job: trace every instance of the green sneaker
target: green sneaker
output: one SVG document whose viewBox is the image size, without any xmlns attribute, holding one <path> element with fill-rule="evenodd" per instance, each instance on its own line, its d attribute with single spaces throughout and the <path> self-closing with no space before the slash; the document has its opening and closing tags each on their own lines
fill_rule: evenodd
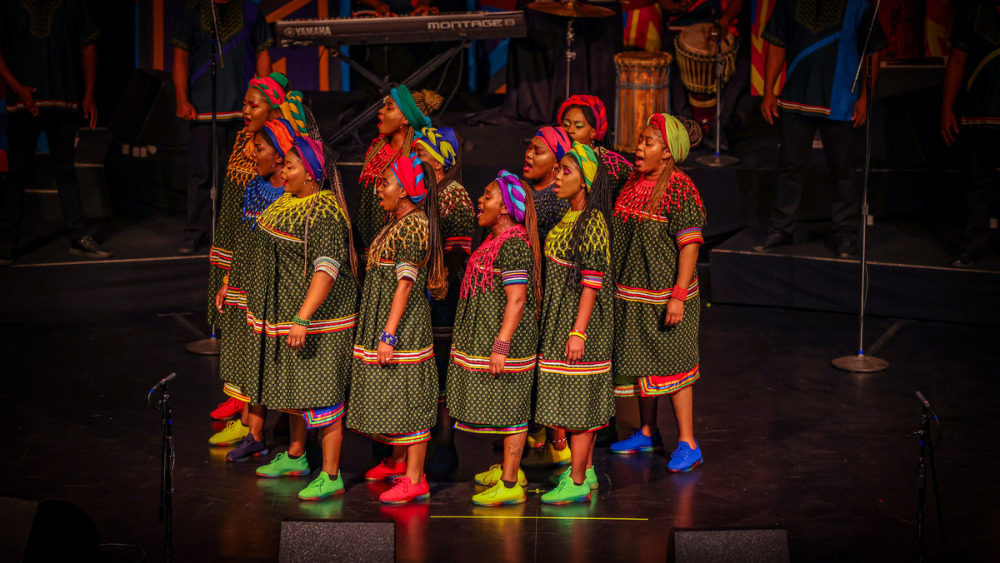
<svg viewBox="0 0 1000 563">
<path fill-rule="evenodd" d="M 260 477 L 268 478 L 304 476 L 309 474 L 310 470 L 305 454 L 301 456 L 297 459 L 293 459 L 285 452 L 281 452 L 269 463 L 260 467 L 256 470 L 256 474 Z"/>
<path fill-rule="evenodd" d="M 587 501 L 591 499 L 591 492 L 590 488 L 586 482 L 580 485 L 576 485 L 571 479 L 567 478 L 560 481 L 556 488 L 546 493 L 541 496 L 541 502 L 545 504 L 554 505 L 563 505 Z"/>
<path fill-rule="evenodd" d="M 245 436 L 249 433 L 249 427 L 243 425 L 238 419 L 227 423 L 223 430 L 213 435 L 209 439 L 209 444 L 214 447 L 223 447 L 237 444 L 242 441 Z"/>
<path fill-rule="evenodd" d="M 305 501 L 316 501 L 324 499 L 330 496 L 344 493 L 344 485 L 339 471 L 336 479 L 331 479 L 328 473 L 321 471 L 317 477 L 308 486 L 298 493 L 298 499 Z"/>
<path fill-rule="evenodd" d="M 502 475 L 502 468 L 501 464 L 494 464 L 487 471 L 476 474 L 474 479 L 477 484 L 488 486 L 492 486 L 500 482 Z M 527 480 L 523 471 L 519 467 L 517 474 L 517 485 L 521 487 L 527 485 Z"/>
<path fill-rule="evenodd" d="M 590 466 L 585 473 L 585 481 L 591 490 L 598 490 L 599 485 L 594 468 Z M 569 479 L 571 472 L 571 468 L 566 468 L 564 471 L 554 474 L 549 477 L 549 481 L 554 485 L 558 485 L 559 482 L 566 479 Z"/>
<path fill-rule="evenodd" d="M 526 495 L 521 485 L 517 484 L 511 488 L 507 488 L 502 482 L 498 482 L 490 488 L 472 497 L 472 502 L 479 506 L 495 507 L 496 506 L 521 504 L 526 502 Z"/>
</svg>

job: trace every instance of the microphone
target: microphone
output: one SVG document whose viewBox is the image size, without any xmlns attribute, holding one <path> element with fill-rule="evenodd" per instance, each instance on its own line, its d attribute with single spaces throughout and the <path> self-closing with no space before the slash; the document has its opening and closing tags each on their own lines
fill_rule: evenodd
<svg viewBox="0 0 1000 563">
<path fill-rule="evenodd" d="M 151 389 L 151 393 L 156 390 L 164 388 L 169 382 L 176 378 L 177 374 L 175 372 L 170 374 L 162 379 Z"/>
<path fill-rule="evenodd" d="M 928 401 L 922 394 L 919 390 L 915 392 L 918 399 L 926 409 L 930 410 L 931 409 L 930 405 Z"/>
</svg>

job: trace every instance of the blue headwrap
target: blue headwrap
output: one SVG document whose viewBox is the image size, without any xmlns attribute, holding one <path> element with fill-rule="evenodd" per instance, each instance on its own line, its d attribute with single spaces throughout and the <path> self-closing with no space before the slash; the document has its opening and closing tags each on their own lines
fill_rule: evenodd
<svg viewBox="0 0 1000 563">
<path fill-rule="evenodd" d="M 325 174 L 324 168 L 325 158 L 322 146 L 320 142 L 307 137 L 296 136 L 293 145 L 307 169 L 311 172 L 317 183 L 321 183 Z"/>
<path fill-rule="evenodd" d="M 432 128 L 434 127 L 426 127 L 420 131 L 422 135 L 414 143 L 421 145 L 435 160 L 444 165 L 445 172 L 449 170 L 455 165 L 457 159 L 457 152 L 459 148 L 459 142 L 453 129 L 448 127 Z"/>
</svg>

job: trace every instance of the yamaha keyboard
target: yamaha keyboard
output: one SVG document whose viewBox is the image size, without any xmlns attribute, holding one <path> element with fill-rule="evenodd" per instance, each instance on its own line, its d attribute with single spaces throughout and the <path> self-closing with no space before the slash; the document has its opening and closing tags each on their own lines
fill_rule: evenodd
<svg viewBox="0 0 1000 563">
<path fill-rule="evenodd" d="M 329 46 L 366 44 L 373 45 L 385 44 L 515 38 L 525 37 L 527 33 L 523 10 L 499 12 L 471 12 L 430 15 L 374 18 L 353 18 L 294 20 L 282 20 L 275 22 L 275 35 L 281 47 L 312 46 L 325 45 Z"/>
</svg>

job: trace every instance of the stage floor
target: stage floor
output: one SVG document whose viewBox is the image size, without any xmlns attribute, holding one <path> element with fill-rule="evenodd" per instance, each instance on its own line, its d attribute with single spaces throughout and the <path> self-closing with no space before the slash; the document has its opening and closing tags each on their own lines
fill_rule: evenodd
<svg viewBox="0 0 1000 563">
<path fill-rule="evenodd" d="M 345 439 L 343 461 L 347 494 L 319 503 L 300 503 L 294 495 L 308 480 L 263 480 L 253 476 L 257 462 L 225 463 L 225 450 L 207 447 L 207 437 L 220 427 L 206 415 L 222 399 L 215 358 L 193 356 L 183 349 L 196 335 L 169 313 L 185 313 L 204 332 L 203 262 L 180 260 L 135 263 L 16 267 L 0 275 L 0 332 L 5 352 L 0 418 L 5 456 L 0 468 L 0 494 L 32 499 L 63 499 L 79 505 L 92 517 L 105 541 L 140 545 L 154 562 L 162 558 L 162 529 L 157 520 L 160 416 L 146 405 L 146 392 L 170 371 L 179 373 L 172 390 L 176 442 L 175 561 L 276 561 L 280 524 L 285 518 L 396 522 L 397 561 L 665 561 L 672 529 L 775 528 L 788 530 L 792 561 L 897 561 L 915 558 L 918 442 L 908 437 L 918 426 L 921 408 L 913 392 L 921 390 L 939 414 L 944 435 L 936 456 L 948 546 L 941 546 L 934 502 L 927 504 L 928 546 L 934 560 L 993 561 L 1000 559 L 1000 483 L 995 479 L 1000 454 L 995 446 L 1000 407 L 997 329 L 978 326 L 871 318 L 867 326 L 870 342 L 892 329 L 895 333 L 871 354 L 890 360 L 890 371 L 872 375 L 849 375 L 830 368 L 829 359 L 854 351 L 857 319 L 849 315 L 742 306 L 703 305 L 701 341 L 703 379 L 695 385 L 696 432 L 706 463 L 688 474 L 666 474 L 664 455 L 616 456 L 601 448 L 594 457 L 601 488 L 590 503 L 563 507 L 542 506 L 535 490 L 546 488 L 548 472 L 529 472 L 531 494 L 526 505 L 495 509 L 475 508 L 468 499 L 476 490 L 471 477 L 497 460 L 489 437 L 458 433 L 460 464 L 454 482 L 433 482 L 431 501 L 398 507 L 380 506 L 376 497 L 387 485 L 365 483 L 361 473 L 373 464 L 369 440 L 352 434 Z M 620 435 L 637 423 L 634 402 L 618 401 Z M 665 441 L 673 445 L 676 434 L 670 409 L 664 402 L 659 416 Z M 286 446 L 271 436 L 272 414 L 267 429 L 269 444 L 279 452 Z M 191 281 L 188 285 L 170 283 L 170 274 Z"/>
</svg>

